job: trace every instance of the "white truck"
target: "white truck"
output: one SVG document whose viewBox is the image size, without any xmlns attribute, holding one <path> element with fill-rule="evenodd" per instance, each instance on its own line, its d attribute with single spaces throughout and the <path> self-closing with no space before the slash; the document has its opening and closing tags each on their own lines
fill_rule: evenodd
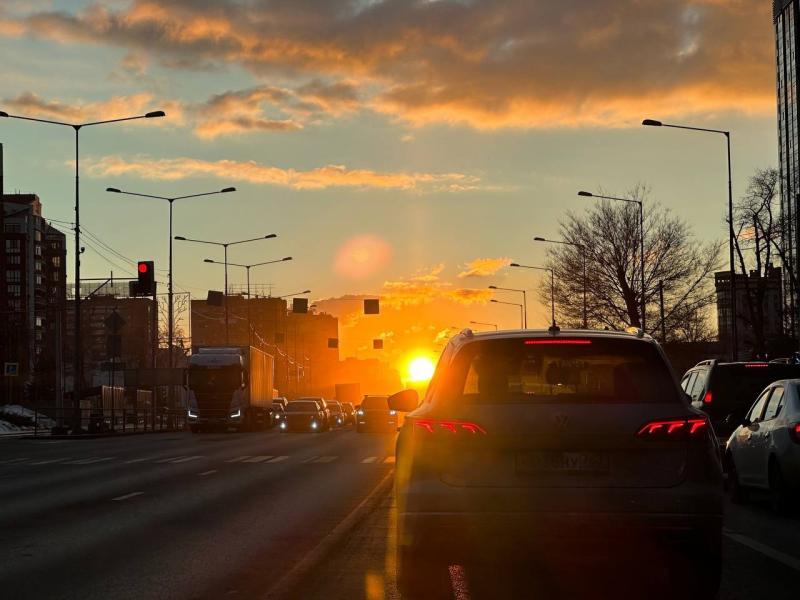
<svg viewBox="0 0 800 600">
<path fill-rule="evenodd" d="M 274 375 L 274 358 L 255 347 L 202 347 L 189 358 L 186 380 L 187 394 L 187 419 L 192 432 L 213 428 L 234 428 L 238 431 L 264 429 L 270 426 L 272 406 Z"/>
</svg>

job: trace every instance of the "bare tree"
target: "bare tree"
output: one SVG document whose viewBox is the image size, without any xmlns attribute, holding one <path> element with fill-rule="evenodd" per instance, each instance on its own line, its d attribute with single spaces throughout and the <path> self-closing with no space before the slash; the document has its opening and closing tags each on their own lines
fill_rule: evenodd
<svg viewBox="0 0 800 600">
<path fill-rule="evenodd" d="M 664 305 L 664 323 L 668 340 L 706 340 L 709 336 L 709 308 L 714 302 L 713 275 L 719 264 L 720 243 L 701 243 L 695 239 L 688 224 L 656 203 L 645 203 L 645 282 L 643 290 L 640 274 L 640 230 L 638 209 L 635 205 L 606 201 L 592 206 L 580 214 L 570 213 L 560 226 L 562 239 L 576 246 L 555 246 L 548 250 L 547 265 L 554 270 L 556 279 L 555 292 L 558 321 L 567 326 L 579 326 L 582 320 L 582 278 L 583 268 L 581 247 L 585 249 L 587 268 L 588 321 L 590 327 L 620 329 L 630 326 L 641 327 L 640 305 L 643 292 L 647 309 L 648 332 L 660 335 L 659 285 L 663 285 Z M 649 192 L 645 186 L 637 185 L 625 197 L 645 201 Z M 550 281 L 543 283 L 540 289 L 541 301 L 550 303 Z"/>
<path fill-rule="evenodd" d="M 182 357 L 188 356 L 189 348 L 185 346 L 186 333 L 182 324 L 190 308 L 190 295 L 187 293 L 178 293 L 173 294 L 173 311 L 174 319 L 173 342 L 175 364 L 180 366 Z M 158 329 L 159 347 L 168 349 L 169 344 L 168 337 L 168 304 L 167 295 L 159 296 L 158 307 L 159 318 Z"/>
</svg>

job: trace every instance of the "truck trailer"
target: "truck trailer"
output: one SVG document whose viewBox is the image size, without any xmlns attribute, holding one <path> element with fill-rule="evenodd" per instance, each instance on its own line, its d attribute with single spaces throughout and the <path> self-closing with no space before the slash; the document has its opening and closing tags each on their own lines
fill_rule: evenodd
<svg viewBox="0 0 800 600">
<path fill-rule="evenodd" d="M 270 427 L 274 379 L 274 358 L 255 347 L 202 347 L 189 358 L 186 380 L 187 396 L 187 418 L 191 431 L 195 433 L 203 429 L 220 428 L 224 429 L 233 428 L 240 432 Z"/>
</svg>

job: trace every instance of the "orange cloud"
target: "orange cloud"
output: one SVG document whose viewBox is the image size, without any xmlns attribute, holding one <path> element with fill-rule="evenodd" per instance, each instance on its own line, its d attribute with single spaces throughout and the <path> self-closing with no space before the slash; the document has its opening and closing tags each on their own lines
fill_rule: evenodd
<svg viewBox="0 0 800 600">
<path fill-rule="evenodd" d="M 127 7 L 111 9 L 94 6 L 78 12 L 36 11 L 0 19 L 0 35 L 33 35 L 53 41 L 121 46 L 132 51 L 147 53 L 170 68 L 193 69 L 236 64 L 262 77 L 278 74 L 313 81 L 331 80 L 342 89 L 319 92 L 309 83 L 305 100 L 294 103 L 297 112 L 305 105 L 331 115 L 337 110 L 371 109 L 415 125 L 445 122 L 480 128 L 517 127 L 636 126 L 643 116 L 668 117 L 713 115 L 728 110 L 765 115 L 774 112 L 774 46 L 770 7 L 764 0 L 595 0 L 580 4 L 535 0 L 451 2 L 353 2 L 349 0 L 296 0 L 292 2 L 255 4 L 241 0 L 219 0 L 215 2 L 133 0 Z M 240 132 L 264 119 L 284 120 L 260 114 L 220 132 Z"/>
<path fill-rule="evenodd" d="M 495 274 L 501 269 L 508 266 L 512 259 L 505 257 L 500 258 L 480 258 L 472 260 L 464 265 L 464 270 L 458 274 L 458 278 L 479 277 L 487 277 Z"/>
<path fill-rule="evenodd" d="M 188 158 L 158 159 L 142 156 L 127 159 L 117 156 L 86 160 L 88 174 L 95 177 L 105 177 L 132 175 L 153 180 L 179 180 L 196 176 L 214 176 L 230 181 L 246 181 L 251 183 L 273 185 L 297 189 L 323 189 L 335 187 L 394 189 L 417 192 L 438 191 L 461 191 L 465 189 L 477 189 L 479 178 L 457 173 L 382 172 L 364 169 L 350 169 L 342 165 L 329 165 L 306 171 L 295 170 L 260 164 L 254 161 L 220 160 L 216 161 Z"/>
</svg>

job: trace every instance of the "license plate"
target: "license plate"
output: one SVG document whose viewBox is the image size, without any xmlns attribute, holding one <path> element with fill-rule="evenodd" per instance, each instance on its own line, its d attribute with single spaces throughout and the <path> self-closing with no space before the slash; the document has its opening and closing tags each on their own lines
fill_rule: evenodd
<svg viewBox="0 0 800 600">
<path fill-rule="evenodd" d="M 584 452 L 541 452 L 539 453 L 524 453 L 516 455 L 516 470 L 521 473 L 588 472 L 600 473 L 608 471 L 608 456 L 600 453 Z"/>
</svg>

